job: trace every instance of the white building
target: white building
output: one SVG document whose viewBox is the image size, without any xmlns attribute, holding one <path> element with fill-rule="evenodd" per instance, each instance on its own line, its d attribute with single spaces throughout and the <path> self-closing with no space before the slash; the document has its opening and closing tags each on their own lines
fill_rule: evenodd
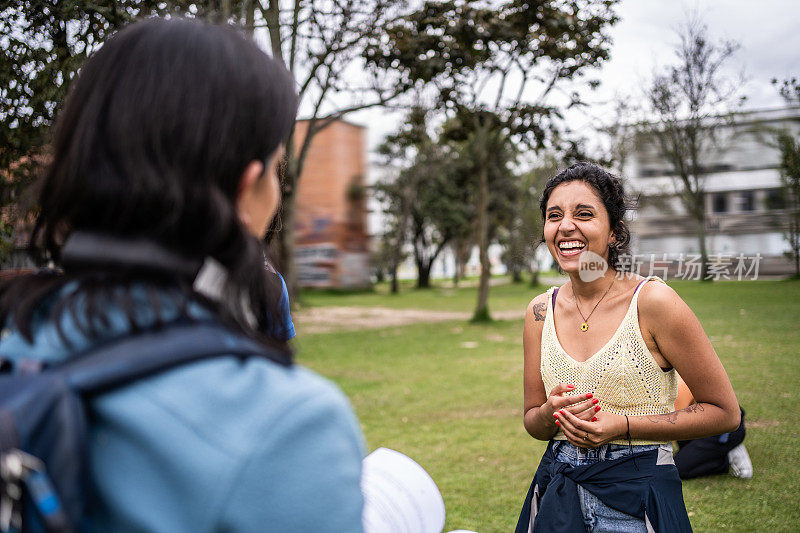
<svg viewBox="0 0 800 533">
<path fill-rule="evenodd" d="M 705 175 L 703 179 L 706 193 L 707 247 L 709 254 L 749 255 L 762 254 L 767 273 L 791 272 L 791 263 L 782 256 L 790 249 L 781 232 L 785 222 L 785 213 L 780 202 L 781 181 L 779 171 L 780 153 L 774 142 L 777 130 L 787 130 L 796 135 L 800 132 L 800 105 L 786 108 L 736 113 L 731 123 L 720 131 L 714 152 L 703 156 Z M 678 179 L 671 175 L 671 165 L 660 156 L 654 142 L 639 142 L 623 171 L 628 180 L 628 188 L 639 197 L 639 208 L 632 223 L 633 252 L 637 254 L 675 257 L 681 254 L 699 253 L 696 223 L 687 213 L 678 196 Z"/>
</svg>

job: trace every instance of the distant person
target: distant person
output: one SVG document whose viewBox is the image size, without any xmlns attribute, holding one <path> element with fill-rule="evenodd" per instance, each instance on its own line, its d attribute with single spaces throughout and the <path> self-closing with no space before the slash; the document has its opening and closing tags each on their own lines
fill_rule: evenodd
<svg viewBox="0 0 800 533">
<path fill-rule="evenodd" d="M 360 428 L 347 399 L 335 386 L 311 372 L 292 364 L 286 341 L 280 279 L 265 267 L 261 241 L 280 200 L 276 167 L 284 154 L 282 144 L 295 118 L 297 100 L 292 79 L 283 67 L 236 30 L 193 21 L 152 19 L 132 25 L 108 40 L 81 68 L 58 119 L 52 146 L 52 159 L 41 190 L 40 210 L 31 239 L 32 249 L 61 268 L 17 277 L 0 285 L 0 319 L 5 327 L 0 354 L 14 365 L 25 361 L 59 362 L 113 339 L 203 321 L 224 325 L 281 354 L 283 359 L 219 357 L 183 366 L 90 399 L 88 506 L 81 530 L 104 532 L 361 532 L 363 500 L 359 485 L 364 446 Z"/>
<path fill-rule="evenodd" d="M 741 409 L 741 423 L 736 430 L 718 435 L 697 439 L 678 441 L 679 451 L 674 455 L 675 463 L 681 478 L 686 479 L 709 475 L 725 474 L 729 473 L 735 477 L 750 479 L 753 475 L 753 468 L 751 460 L 744 443 L 746 433 L 745 428 L 745 410 Z M 679 411 L 687 408 L 696 403 L 690 391 L 682 379 L 678 375 L 678 393 L 674 408 Z"/>
<path fill-rule="evenodd" d="M 296 333 L 291 314 L 291 302 L 286 283 L 283 277 L 275 268 L 267 258 L 265 262 L 267 270 L 274 273 L 279 277 L 281 285 L 281 295 L 279 299 L 280 314 L 283 318 L 276 326 L 276 337 L 282 341 L 287 342 L 295 337 Z M 278 211 L 274 217 L 269 226 L 263 240 L 266 247 L 270 246 L 282 226 L 280 205 Z"/>
<path fill-rule="evenodd" d="M 659 278 L 620 273 L 618 258 L 628 250 L 630 235 L 625 220 L 627 204 L 621 180 L 595 164 L 583 162 L 570 166 L 545 182 L 540 205 L 544 222 L 543 241 L 570 281 L 534 298 L 527 310 L 524 331 L 524 426 L 532 437 L 549 442 L 528 493 L 517 526 L 517 533 L 574 531 L 677 532 L 691 530 L 672 453 L 672 440 L 704 437 L 734 430 L 740 423 L 736 397 L 724 369 L 696 317 L 678 295 Z M 677 371 L 683 376 L 698 402 L 687 408 L 676 411 Z"/>
<path fill-rule="evenodd" d="M 284 278 L 276 271 L 276 273 L 279 278 L 281 285 L 281 293 L 279 301 L 279 305 L 281 310 L 281 315 L 283 319 L 280 324 L 278 329 L 277 336 L 281 341 L 286 342 L 294 338 L 296 334 L 291 313 L 291 305 L 287 287 Z"/>
</svg>

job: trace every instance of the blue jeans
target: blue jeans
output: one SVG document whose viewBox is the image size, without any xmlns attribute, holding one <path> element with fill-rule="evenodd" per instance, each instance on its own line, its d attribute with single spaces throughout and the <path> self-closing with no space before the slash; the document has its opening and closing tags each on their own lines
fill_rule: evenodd
<svg viewBox="0 0 800 533">
<path fill-rule="evenodd" d="M 617 510 L 606 505 L 598 498 L 578 485 L 577 489 L 586 531 L 594 533 L 608 532 L 621 533 L 647 533 L 646 525 L 644 520 Z M 579 448 L 565 440 L 554 442 L 554 450 L 557 461 L 567 463 L 574 466 L 588 465 L 602 461 L 615 459 L 635 453 L 659 448 L 659 445 L 636 445 L 632 446 L 612 444 L 603 445 L 597 448 Z"/>
</svg>

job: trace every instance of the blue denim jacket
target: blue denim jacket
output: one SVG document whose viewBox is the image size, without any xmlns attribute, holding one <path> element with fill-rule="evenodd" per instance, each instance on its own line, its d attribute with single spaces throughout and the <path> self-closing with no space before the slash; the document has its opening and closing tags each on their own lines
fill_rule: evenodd
<svg viewBox="0 0 800 533">
<path fill-rule="evenodd" d="M 287 368 L 257 357 L 243 362 L 231 356 L 189 364 L 97 397 L 89 402 L 90 428 L 88 457 L 90 474 L 86 531 L 179 533 L 221 531 L 361 533 L 363 501 L 359 485 L 364 446 L 361 431 L 348 400 L 332 383 L 297 365 Z M 10 359 L 62 360 L 105 338 L 124 334 L 129 326 L 122 313 L 110 313 L 110 323 L 98 340 L 84 338 L 68 314 L 61 323 L 72 346 L 65 344 L 44 309 L 33 323 L 34 338 L 31 344 L 15 329 L 6 329 L 0 342 L 0 355 Z M 134 309 L 141 324 L 153 319 L 150 301 L 143 293 L 134 297 Z M 200 319 L 209 314 L 205 309 L 193 305 L 189 313 Z M 165 299 L 162 316 L 171 312 Z"/>
<path fill-rule="evenodd" d="M 645 519 L 649 532 L 691 532 L 691 527 L 683 500 L 681 482 L 673 461 L 660 461 L 659 450 L 654 449 L 587 465 L 575 466 L 555 460 L 554 441 L 550 440 L 527 494 L 516 528 L 516 533 L 528 533 L 533 519 L 532 532 L 577 533 L 585 530 L 577 488 L 577 484 L 596 496 L 605 504 L 627 514 Z"/>
</svg>

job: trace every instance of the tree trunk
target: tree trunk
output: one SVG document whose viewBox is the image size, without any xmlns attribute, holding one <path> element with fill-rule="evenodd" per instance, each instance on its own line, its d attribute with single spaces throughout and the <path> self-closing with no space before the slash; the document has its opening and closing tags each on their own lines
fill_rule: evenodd
<svg viewBox="0 0 800 533">
<path fill-rule="evenodd" d="M 531 270 L 531 275 L 530 286 L 533 287 L 537 286 L 539 283 L 539 272 L 538 268 L 536 268 Z"/>
<path fill-rule="evenodd" d="M 484 150 L 484 157 L 480 157 L 478 197 L 478 207 L 477 211 L 479 255 L 481 268 L 476 308 L 472 320 L 478 322 L 491 320 L 488 306 L 489 284 L 491 274 L 488 253 L 488 163 L 488 155 L 485 151 L 487 147 L 485 143 L 480 149 Z"/>
<path fill-rule="evenodd" d="M 521 283 L 522 281 L 521 269 L 518 265 L 514 265 L 512 268 L 512 282 L 515 283 Z"/>
<path fill-rule="evenodd" d="M 800 277 L 800 250 L 795 249 L 794 255 L 795 269 L 795 277 Z"/>
<path fill-rule="evenodd" d="M 255 2 L 258 0 L 245 0 L 242 5 L 242 8 L 244 13 L 243 17 L 245 22 L 245 31 L 251 35 L 254 35 L 255 27 L 255 8 L 256 10 Z"/>
<path fill-rule="evenodd" d="M 451 245 L 451 249 L 453 254 L 454 264 L 454 268 L 452 280 L 454 288 L 457 288 L 459 279 L 459 253 L 460 241 L 456 238 Z"/>
<path fill-rule="evenodd" d="M 788 237 L 792 250 L 795 268 L 795 277 L 800 279 L 800 216 L 792 213 L 789 224 Z"/>
<path fill-rule="evenodd" d="M 290 297 L 290 302 L 296 298 L 298 291 L 298 281 L 295 262 L 294 199 L 293 189 L 283 193 L 281 215 L 282 227 L 279 233 L 279 254 L 280 270 L 286 284 Z"/>
<path fill-rule="evenodd" d="M 427 263 L 426 265 L 424 261 L 417 261 L 418 276 L 417 285 L 417 289 L 430 288 L 430 273 L 433 261 Z"/>
<path fill-rule="evenodd" d="M 391 278 L 391 287 L 390 291 L 392 294 L 396 294 L 399 292 L 397 272 L 398 271 L 398 267 L 396 264 L 392 266 L 390 274 Z"/>
<path fill-rule="evenodd" d="M 698 207 L 697 211 L 698 225 L 698 241 L 700 249 L 701 261 L 701 272 L 700 277 L 701 281 L 712 281 L 708 277 L 708 256 L 706 242 L 706 219 L 704 199 L 704 195 L 702 193 L 697 201 Z"/>
</svg>

